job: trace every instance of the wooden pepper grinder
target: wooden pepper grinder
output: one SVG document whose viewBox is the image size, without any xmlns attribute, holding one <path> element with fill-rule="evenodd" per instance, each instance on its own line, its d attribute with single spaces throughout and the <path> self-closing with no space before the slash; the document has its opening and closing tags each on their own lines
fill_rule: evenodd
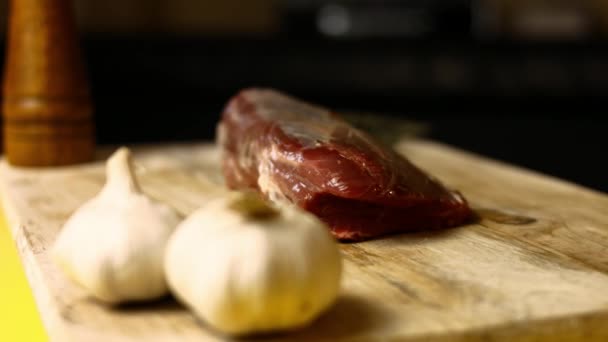
<svg viewBox="0 0 608 342">
<path fill-rule="evenodd" d="M 73 164 L 89 161 L 93 158 L 95 145 L 94 128 L 89 88 L 78 42 L 73 11 L 70 0 L 9 0 L 9 18 L 8 41 L 3 88 L 4 150 L 9 163 L 20 166 L 53 166 Z"/>
</svg>

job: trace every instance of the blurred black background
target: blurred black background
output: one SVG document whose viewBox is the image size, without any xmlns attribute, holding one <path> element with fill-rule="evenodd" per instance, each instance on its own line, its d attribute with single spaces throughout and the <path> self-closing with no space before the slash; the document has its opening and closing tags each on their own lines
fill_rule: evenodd
<svg viewBox="0 0 608 342">
<path fill-rule="evenodd" d="M 341 110 L 364 111 L 429 123 L 429 138 L 608 192 L 608 169 L 604 147 L 608 120 L 605 115 L 608 91 L 608 1 L 511 0 L 343 1 L 302 0 L 211 1 L 191 0 L 81 0 L 74 2 L 95 103 L 98 140 L 99 144 L 213 139 L 215 126 L 224 103 L 241 88 L 252 86 L 275 87 L 299 97 Z"/>
</svg>

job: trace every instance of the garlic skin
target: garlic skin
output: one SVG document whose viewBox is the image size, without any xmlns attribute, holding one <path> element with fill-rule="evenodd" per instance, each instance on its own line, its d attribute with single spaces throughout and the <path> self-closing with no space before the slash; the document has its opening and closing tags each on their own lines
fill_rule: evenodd
<svg viewBox="0 0 608 342">
<path fill-rule="evenodd" d="M 294 206 L 272 207 L 244 193 L 233 193 L 229 196 L 214 200 L 192 214 L 181 223 L 169 241 L 165 259 L 165 270 L 172 293 L 212 328 L 226 334 L 238 336 L 294 329 L 309 324 L 334 303 L 339 293 L 342 269 L 342 260 L 338 245 L 326 226 L 314 216 Z"/>
<path fill-rule="evenodd" d="M 106 162 L 106 183 L 99 193 L 76 210 L 65 223 L 56 240 L 52 252 L 53 260 L 70 279 L 81 286 L 91 295 L 102 302 L 112 304 L 153 299 L 166 295 L 168 290 L 163 268 L 163 259 L 166 243 L 181 219 L 175 210 L 150 198 L 142 192 L 132 170 L 131 154 L 129 148 L 121 147 Z"/>
</svg>

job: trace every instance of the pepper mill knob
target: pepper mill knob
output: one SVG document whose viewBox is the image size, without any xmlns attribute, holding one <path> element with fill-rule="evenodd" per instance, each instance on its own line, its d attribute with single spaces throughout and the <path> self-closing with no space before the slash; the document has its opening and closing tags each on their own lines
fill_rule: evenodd
<svg viewBox="0 0 608 342">
<path fill-rule="evenodd" d="M 3 115 L 4 121 L 3 134 L 5 154 L 10 164 L 21 166 L 54 166 L 74 164 L 89 161 L 93 158 L 95 146 L 94 127 L 90 94 L 77 36 L 73 11 L 69 0 L 9 0 L 9 24 L 3 87 Z"/>
</svg>

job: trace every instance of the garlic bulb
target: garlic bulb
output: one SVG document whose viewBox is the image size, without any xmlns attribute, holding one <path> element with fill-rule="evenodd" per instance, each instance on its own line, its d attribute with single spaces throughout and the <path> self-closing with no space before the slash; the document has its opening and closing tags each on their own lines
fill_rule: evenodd
<svg viewBox="0 0 608 342">
<path fill-rule="evenodd" d="M 215 200 L 192 214 L 181 223 L 169 241 L 165 258 L 165 270 L 170 288 L 174 295 L 210 326 L 221 332 L 232 335 L 246 335 L 292 329 L 309 324 L 334 302 L 339 292 L 342 267 L 341 255 L 337 244 L 326 226 L 314 216 L 294 206 L 271 207 L 253 194 L 235 192 Z"/>
<path fill-rule="evenodd" d="M 163 268 L 164 251 L 169 237 L 181 220 L 175 210 L 164 204 L 155 201 L 142 193 L 132 170 L 130 150 L 124 147 L 117 150 L 106 162 L 106 183 L 99 193 L 76 210 L 64 225 L 53 247 L 53 259 L 72 281 L 80 285 L 94 297 L 103 302 L 114 303 L 152 299 L 165 295 L 168 291 Z"/>
</svg>

